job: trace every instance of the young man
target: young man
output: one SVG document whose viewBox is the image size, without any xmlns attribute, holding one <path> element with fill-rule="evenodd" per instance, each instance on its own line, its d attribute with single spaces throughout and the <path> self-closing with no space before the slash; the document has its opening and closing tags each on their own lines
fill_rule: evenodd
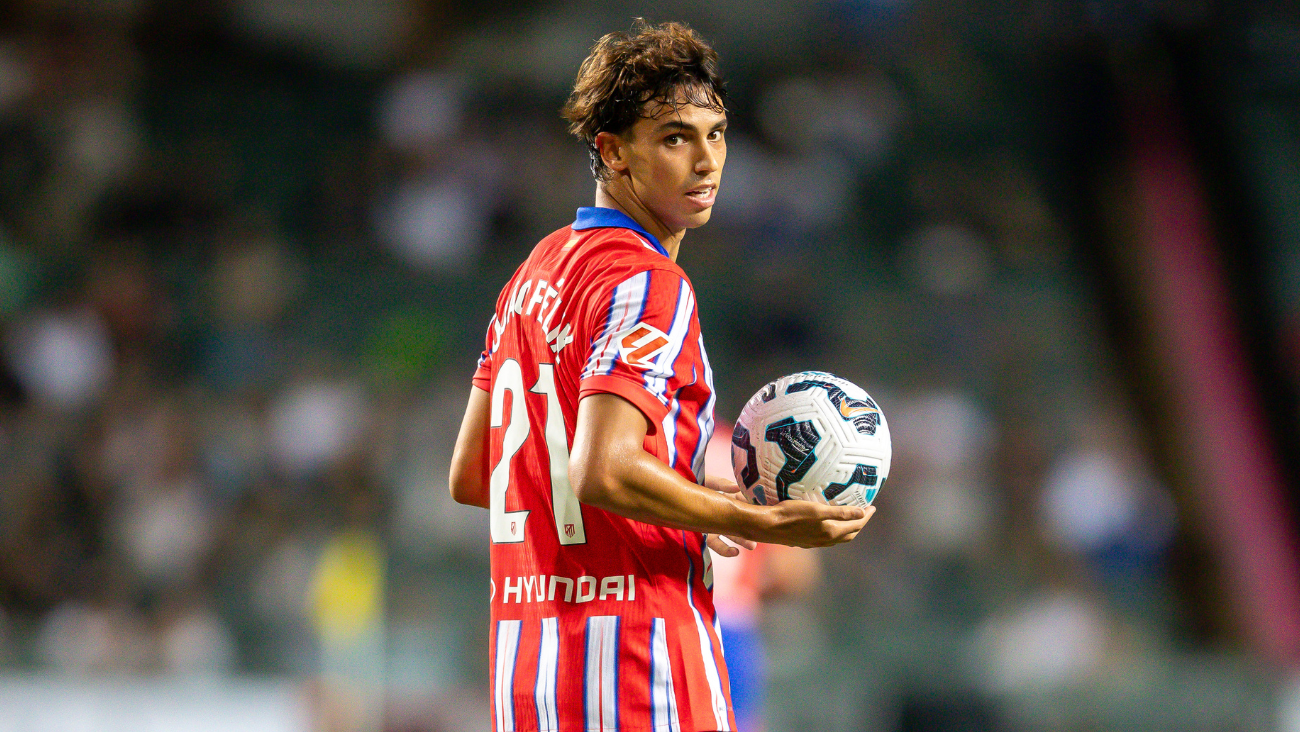
<svg viewBox="0 0 1300 732">
<path fill-rule="evenodd" d="M 564 115 L 589 148 L 597 184 L 595 207 L 579 209 L 575 221 L 542 240 L 500 293 L 453 456 L 449 488 L 457 501 L 490 509 L 492 698 L 494 730 L 665 732 L 736 729 L 711 592 L 710 548 L 730 556 L 739 551 L 718 539 L 721 533 L 750 548 L 755 541 L 819 547 L 852 540 L 874 511 L 793 501 L 763 508 L 737 500 L 732 481 L 703 476 L 704 451 L 712 431 L 713 387 L 690 282 L 675 262 L 685 231 L 708 222 L 726 158 L 725 92 L 714 51 L 685 25 L 637 23 L 629 34 L 612 33 L 599 40 L 581 67 Z"/>
</svg>

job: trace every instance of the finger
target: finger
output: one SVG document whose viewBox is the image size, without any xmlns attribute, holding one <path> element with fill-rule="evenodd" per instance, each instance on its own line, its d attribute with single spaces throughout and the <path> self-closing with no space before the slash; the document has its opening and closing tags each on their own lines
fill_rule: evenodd
<svg viewBox="0 0 1300 732">
<path fill-rule="evenodd" d="M 864 509 L 854 509 L 859 512 L 858 515 L 847 519 L 834 519 L 843 522 L 857 525 L 859 529 L 869 521 L 876 511 L 875 506 L 869 506 Z"/>
<path fill-rule="evenodd" d="M 852 538 L 842 538 L 850 534 L 855 535 L 863 529 L 875 512 L 874 507 L 869 507 L 864 516 L 859 519 L 851 521 L 832 521 L 828 522 L 828 527 L 836 541 L 850 541 Z"/>
<path fill-rule="evenodd" d="M 728 535 L 719 535 L 721 539 L 725 540 L 726 545 L 743 548 L 748 550 L 752 550 L 757 547 L 757 542 L 745 538 Z"/>
<path fill-rule="evenodd" d="M 833 546 L 848 543 L 852 541 L 855 536 L 860 532 L 854 531 L 842 534 L 837 535 L 827 541 L 826 546 Z"/>
<path fill-rule="evenodd" d="M 744 492 L 737 491 L 733 493 L 724 493 L 725 496 L 730 499 L 742 504 L 753 504 Z"/>
<path fill-rule="evenodd" d="M 867 522 L 866 518 L 853 521 L 838 521 L 830 520 L 822 523 L 822 530 L 827 537 L 834 541 L 838 541 L 842 537 L 850 533 L 854 533 L 862 530 Z"/>
<path fill-rule="evenodd" d="M 840 521 L 855 521 L 863 519 L 867 514 L 862 508 L 854 506 L 831 505 L 829 504 L 810 504 L 818 507 L 825 518 Z"/>
<path fill-rule="evenodd" d="M 720 556 L 735 556 L 741 552 L 734 546 L 729 545 L 718 538 L 709 536 L 705 542 L 709 549 L 713 553 Z"/>
<path fill-rule="evenodd" d="M 706 543 L 710 550 L 721 556 L 728 557 L 734 557 L 740 554 L 739 549 L 730 545 L 723 541 L 721 536 L 717 535 L 708 535 L 706 538 Z"/>
<path fill-rule="evenodd" d="M 731 543 L 748 550 L 752 550 L 756 548 L 757 542 L 739 537 L 738 537 L 728 535 L 724 537 Z"/>
<path fill-rule="evenodd" d="M 868 521 L 867 517 L 855 521 L 839 522 L 833 522 L 835 526 L 835 532 L 840 535 L 850 533 L 855 533 L 862 530 Z"/>
<path fill-rule="evenodd" d="M 865 511 L 861 523 L 864 527 L 867 522 L 869 522 L 876 512 L 876 508 L 873 506 L 868 506 Z"/>
<path fill-rule="evenodd" d="M 740 491 L 739 487 L 734 481 L 721 476 L 716 476 L 710 475 L 705 477 L 705 486 L 713 490 L 724 493 L 736 493 Z"/>
</svg>

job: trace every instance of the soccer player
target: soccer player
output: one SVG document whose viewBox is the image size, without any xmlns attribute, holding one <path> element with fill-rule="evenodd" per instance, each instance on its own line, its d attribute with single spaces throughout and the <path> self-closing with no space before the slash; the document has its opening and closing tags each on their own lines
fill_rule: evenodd
<svg viewBox="0 0 1300 732">
<path fill-rule="evenodd" d="M 874 510 L 789 501 L 765 508 L 738 500 L 734 482 L 704 476 L 704 453 L 713 428 L 714 390 L 690 281 L 675 262 L 685 231 L 708 222 L 726 159 L 726 95 L 715 52 L 689 28 L 675 23 L 651 25 L 638 21 L 630 31 L 600 38 L 583 64 L 563 114 L 589 149 L 596 186 L 595 207 L 580 208 L 573 223 L 542 239 L 499 294 L 450 466 L 450 491 L 457 501 L 490 510 L 490 654 L 494 730 L 666 732 L 736 729 L 712 597 L 710 549 L 731 557 L 740 550 L 718 538 L 724 534 L 746 548 L 758 541 L 812 547 L 852 541 Z"/>
</svg>

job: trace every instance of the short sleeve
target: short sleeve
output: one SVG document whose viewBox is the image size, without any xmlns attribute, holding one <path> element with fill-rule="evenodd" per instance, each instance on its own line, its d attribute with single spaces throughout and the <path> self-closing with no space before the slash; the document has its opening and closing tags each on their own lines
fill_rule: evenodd
<svg viewBox="0 0 1300 732">
<path fill-rule="evenodd" d="M 494 335 L 497 319 L 494 314 L 488 326 L 485 338 L 485 346 L 478 360 L 477 365 L 472 381 L 474 386 L 487 391 L 491 391 L 491 361 L 495 340 Z"/>
<path fill-rule="evenodd" d="M 593 336 L 582 373 L 579 398 L 598 392 L 617 394 L 632 402 L 656 425 L 668 414 L 672 393 L 681 385 L 676 370 L 684 350 L 688 350 L 690 333 L 695 329 L 695 297 L 689 282 L 682 275 L 670 270 L 652 269 L 634 274 L 617 284 L 593 314 Z"/>
</svg>

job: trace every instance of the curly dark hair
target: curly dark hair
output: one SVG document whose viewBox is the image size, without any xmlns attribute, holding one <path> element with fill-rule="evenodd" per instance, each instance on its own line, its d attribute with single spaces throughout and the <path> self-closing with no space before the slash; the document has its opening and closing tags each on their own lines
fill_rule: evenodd
<svg viewBox="0 0 1300 732">
<path fill-rule="evenodd" d="M 726 108 L 726 87 L 720 73 L 717 53 L 692 29 L 682 23 L 668 22 L 655 25 L 637 17 L 629 32 L 611 32 L 597 41 L 580 67 L 573 90 L 562 110 L 562 115 L 569 123 L 569 131 L 587 144 L 593 176 L 599 181 L 607 180 L 610 174 L 594 143 L 599 132 L 624 133 L 639 119 L 658 117 L 665 105 L 675 107 L 683 102 L 722 113 Z"/>
</svg>

